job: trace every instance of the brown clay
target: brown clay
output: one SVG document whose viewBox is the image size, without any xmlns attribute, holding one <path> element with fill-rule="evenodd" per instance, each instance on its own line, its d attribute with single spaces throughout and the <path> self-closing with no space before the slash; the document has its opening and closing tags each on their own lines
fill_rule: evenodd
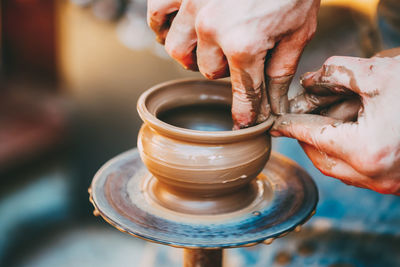
<svg viewBox="0 0 400 267">
<path fill-rule="evenodd" d="M 178 211 L 200 214 L 229 212 L 247 206 L 257 195 L 256 185 L 252 181 L 263 169 L 269 157 L 271 149 L 270 135 L 266 133 L 272 124 L 272 118 L 260 124 L 249 128 L 232 131 L 232 119 L 226 111 L 226 106 L 230 106 L 232 101 L 231 84 L 223 81 L 191 80 L 177 80 L 158 85 L 148 90 L 138 99 L 138 112 L 144 122 L 138 137 L 138 147 L 142 160 L 150 172 L 157 178 L 149 183 L 151 197 L 162 206 Z M 201 131 L 192 129 L 203 129 L 215 131 Z"/>
</svg>

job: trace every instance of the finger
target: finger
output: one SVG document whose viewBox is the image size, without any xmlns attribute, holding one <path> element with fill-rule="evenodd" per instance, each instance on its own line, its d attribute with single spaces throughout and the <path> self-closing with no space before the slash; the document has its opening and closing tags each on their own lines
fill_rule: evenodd
<svg viewBox="0 0 400 267">
<path fill-rule="evenodd" d="M 199 39 L 197 46 L 196 52 L 197 56 L 197 62 L 199 70 L 206 78 L 211 79 L 216 79 L 223 78 L 229 76 L 229 70 L 227 61 L 222 51 L 217 44 L 205 41 L 200 41 Z"/>
<path fill-rule="evenodd" d="M 290 84 L 294 75 L 287 75 L 289 76 L 277 77 L 273 78 L 266 75 L 266 85 L 268 92 L 269 100 L 271 104 L 271 109 L 274 114 L 281 115 L 287 113 L 289 109 L 289 103 L 287 94 L 289 89 Z"/>
<path fill-rule="evenodd" d="M 296 71 L 299 60 L 305 46 L 312 36 L 316 28 L 312 28 L 312 27 L 311 22 L 305 24 L 298 30 L 292 34 L 284 37 L 270 53 L 270 57 L 266 63 L 265 70 L 265 75 L 266 85 L 272 112 L 275 114 L 286 114 L 289 110 L 289 103 L 287 95 L 290 83 Z"/>
<path fill-rule="evenodd" d="M 339 95 L 320 96 L 320 95 L 311 94 L 304 92 L 306 93 L 301 94 L 290 100 L 289 104 L 290 108 L 290 113 L 299 114 L 304 113 L 308 113 L 312 112 L 317 109 L 327 107 L 338 101 L 343 97 Z"/>
<path fill-rule="evenodd" d="M 352 57 L 343 57 L 335 56 L 328 59 L 318 71 L 310 73 L 302 77 L 301 82 L 306 89 L 311 92 L 322 91 L 320 90 L 330 91 L 336 94 L 341 94 L 350 95 L 354 93 L 364 96 L 374 96 L 376 89 L 375 85 L 376 81 L 373 80 L 375 75 L 372 75 L 379 66 L 376 66 L 377 58 L 367 59 Z"/>
<path fill-rule="evenodd" d="M 384 180 L 372 178 L 368 176 L 364 175 L 342 160 L 336 158 L 319 151 L 312 146 L 305 143 L 299 142 L 305 152 L 310 159 L 317 168 L 325 175 L 335 178 L 339 179 L 346 184 L 364 188 L 367 188 L 380 193 L 387 194 L 393 194 L 400 195 L 400 187 L 396 181 L 389 183 L 385 182 Z"/>
<path fill-rule="evenodd" d="M 359 187 L 369 187 L 371 182 L 371 178 L 359 173 L 353 168 L 349 164 L 342 160 L 331 156 L 325 153 L 318 150 L 314 147 L 308 144 L 303 142 L 299 142 L 299 143 L 316 168 L 320 170 L 324 175 L 339 179 L 343 182 L 349 185 L 353 185 Z"/>
<path fill-rule="evenodd" d="M 206 78 L 211 79 L 216 79 L 226 77 L 229 75 L 229 71 L 228 64 L 226 58 L 221 49 L 215 40 L 216 34 L 215 25 L 209 25 L 207 19 L 204 19 L 196 21 L 196 32 L 198 39 L 197 47 L 196 51 L 197 57 L 197 62 L 199 70 Z"/>
<path fill-rule="evenodd" d="M 349 155 L 355 150 L 360 147 L 357 140 L 353 136 L 358 136 L 356 125 L 348 123 L 343 123 L 342 121 L 327 117 L 310 114 L 287 114 L 278 118 L 275 122 L 270 135 L 282 135 L 288 137 L 294 138 L 300 141 L 311 145 L 317 149 L 337 158 L 341 159 L 351 164 L 352 159 Z M 348 140 L 354 140 L 351 142 Z"/>
<path fill-rule="evenodd" d="M 226 53 L 229 66 L 232 86 L 232 115 L 234 122 L 236 128 L 244 128 L 252 125 L 256 122 L 261 109 L 260 109 L 262 97 L 265 91 L 263 83 L 264 74 L 263 73 L 265 52 L 263 55 L 262 53 L 255 55 L 248 55 L 245 53 Z"/>
<path fill-rule="evenodd" d="M 260 111 L 261 100 L 264 88 L 262 81 L 256 81 L 261 78 L 256 76 L 263 73 L 261 68 L 261 73 L 255 73 L 245 69 L 237 67 L 230 63 L 230 71 L 232 87 L 232 117 L 235 125 L 235 129 L 239 129 L 247 127 L 254 125 L 257 120 L 258 115 Z"/>
<path fill-rule="evenodd" d="M 301 84 L 309 94 L 312 94 L 322 96 L 338 95 L 333 92 L 333 91 L 329 89 L 329 84 L 319 84 L 309 82 L 312 81 L 313 77 L 316 73 L 317 72 L 307 72 L 300 77 L 300 82 Z M 331 87 L 333 86 L 332 84 Z"/>
<path fill-rule="evenodd" d="M 328 117 L 348 122 L 349 121 L 356 121 L 358 117 L 359 112 L 362 107 L 361 102 L 358 98 L 351 98 L 353 99 L 348 99 L 344 101 L 333 105 L 325 110 L 321 111 L 321 115 L 328 116 Z"/>
<path fill-rule="evenodd" d="M 167 33 L 176 13 L 180 9 L 181 0 L 169 0 L 165 1 L 153 0 L 148 0 L 147 11 L 147 21 L 149 26 L 156 34 L 156 38 L 158 42 L 164 44 Z"/>
<path fill-rule="evenodd" d="M 223 35 L 223 38 L 217 40 L 221 48 L 227 59 L 230 72 L 232 87 L 232 116 L 234 123 L 234 129 L 244 128 L 255 124 L 261 111 L 266 111 L 268 107 L 261 109 L 261 103 L 267 104 L 264 100 L 262 103 L 263 95 L 265 95 L 264 78 L 264 69 L 265 57 L 268 50 L 273 47 L 273 42 L 265 38 L 261 40 L 256 36 L 252 36 L 257 39 L 245 38 L 239 38 L 246 35 L 246 28 L 238 28 L 228 34 Z M 263 115 L 268 116 L 268 114 Z"/>
<path fill-rule="evenodd" d="M 181 6 L 179 11 L 175 18 L 168 32 L 165 42 L 165 48 L 168 54 L 174 59 L 178 62 L 186 69 L 194 70 L 198 70 L 197 64 L 196 53 L 197 38 L 195 28 L 195 18 L 194 14 L 197 7 L 193 1 L 184 1 Z"/>
</svg>

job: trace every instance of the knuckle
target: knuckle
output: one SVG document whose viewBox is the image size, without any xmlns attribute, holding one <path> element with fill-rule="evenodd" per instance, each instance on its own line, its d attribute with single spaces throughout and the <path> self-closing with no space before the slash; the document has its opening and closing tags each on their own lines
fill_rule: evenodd
<svg viewBox="0 0 400 267">
<path fill-rule="evenodd" d="M 208 15 L 203 12 L 205 11 L 200 11 L 196 19 L 195 24 L 196 33 L 200 36 L 204 38 L 212 37 L 216 35 L 217 31 L 216 23 L 214 23 L 213 19 Z"/>
<path fill-rule="evenodd" d="M 165 44 L 165 48 L 167 53 L 174 59 L 179 63 L 186 69 L 189 69 L 197 72 L 198 68 L 196 60 L 196 55 L 191 47 L 192 47 L 192 45 L 187 43 L 182 43 L 179 41 L 172 40 L 167 38 Z"/>
<path fill-rule="evenodd" d="M 228 38 L 233 41 L 226 41 L 226 45 L 224 45 L 224 51 L 227 56 L 228 57 L 233 61 L 237 63 L 243 63 L 253 59 L 253 58 L 258 52 L 257 43 L 250 39 L 244 38 Z"/>
<path fill-rule="evenodd" d="M 181 57 L 182 53 L 182 52 L 178 45 L 176 45 L 176 43 L 172 41 L 169 40 L 171 39 L 167 39 L 165 43 L 165 49 L 168 54 L 173 58 L 177 59 Z"/>
<path fill-rule="evenodd" d="M 230 48 L 227 52 L 227 53 L 233 61 L 237 62 L 239 63 L 248 61 L 249 58 L 253 56 L 254 55 L 250 52 L 251 51 L 246 49 L 246 45 L 242 46 L 240 46 L 236 45 L 236 46 Z"/>
<path fill-rule="evenodd" d="M 317 22 L 315 21 L 311 21 L 308 23 L 299 30 L 300 34 L 300 40 L 296 40 L 300 43 L 304 44 L 304 45 L 310 41 L 313 38 L 317 28 Z"/>
<path fill-rule="evenodd" d="M 147 14 L 147 15 L 149 18 L 153 18 L 153 20 L 156 16 L 157 18 L 160 13 L 158 9 L 154 8 L 149 8 Z"/>
<path fill-rule="evenodd" d="M 313 20 L 309 20 L 302 26 L 292 35 L 290 35 L 293 42 L 297 43 L 299 46 L 303 46 L 307 44 L 313 37 L 316 31 L 317 27 L 317 22 Z"/>
<path fill-rule="evenodd" d="M 162 11 L 163 7 L 158 4 L 158 1 L 148 1 L 147 10 L 147 17 L 149 21 L 151 20 L 155 20 L 162 15 Z"/>
<path fill-rule="evenodd" d="M 165 48 L 167 53 L 173 58 L 179 61 L 183 61 L 184 60 L 189 56 L 190 52 L 183 49 L 181 45 L 177 42 L 174 41 L 167 38 L 165 44 Z"/>
</svg>

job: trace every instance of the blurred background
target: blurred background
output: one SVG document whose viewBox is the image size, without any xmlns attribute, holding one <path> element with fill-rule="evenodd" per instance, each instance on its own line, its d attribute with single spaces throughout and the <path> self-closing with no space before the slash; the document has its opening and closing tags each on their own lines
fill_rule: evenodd
<svg viewBox="0 0 400 267">
<path fill-rule="evenodd" d="M 0 246 L 0 266 L 181 266 L 181 250 L 148 243 L 121 233 L 93 215 L 87 191 L 94 174 L 111 157 L 136 146 L 136 138 L 141 122 L 136 112 L 137 97 L 152 85 L 171 79 L 187 77 L 201 77 L 198 73 L 186 71 L 168 57 L 146 25 L 146 0 L 2 0 L 0 4 Z M 320 189 L 320 201 L 315 215 L 303 231 L 278 240 L 268 247 L 264 245 L 227 251 L 226 266 L 400 266 L 400 198 L 348 186 L 322 175 L 306 157 L 295 141 L 281 138 L 274 140 L 273 149 L 293 158 L 312 175 Z M 316 69 L 331 55 L 343 55 L 368 57 L 383 49 L 400 46 L 400 6 L 397 0 L 323 0 L 316 35 L 305 51 L 299 66 L 297 77 L 304 72 Z M 296 95 L 301 89 L 296 77 L 291 87 L 291 96 Z"/>
</svg>

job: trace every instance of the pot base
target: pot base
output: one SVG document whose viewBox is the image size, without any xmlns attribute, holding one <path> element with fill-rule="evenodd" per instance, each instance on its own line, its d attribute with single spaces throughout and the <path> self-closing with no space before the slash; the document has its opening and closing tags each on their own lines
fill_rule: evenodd
<svg viewBox="0 0 400 267">
<path fill-rule="evenodd" d="M 271 158 L 262 172 L 250 185 L 230 195 L 207 199 L 208 198 L 197 199 L 188 195 L 179 196 L 159 183 L 147 170 L 142 162 L 136 148 L 116 157 L 104 165 L 95 176 L 90 189 L 90 198 L 95 208 L 95 214 L 99 214 L 108 222 L 120 230 L 141 238 L 151 241 L 178 247 L 193 248 L 222 248 L 254 245 L 263 241 L 282 236 L 295 229 L 297 225 L 302 224 L 311 216 L 317 204 L 318 194 L 315 184 L 305 171 L 292 161 L 276 153 L 272 153 Z"/>
<path fill-rule="evenodd" d="M 184 214 L 199 215 L 215 215 L 234 212 L 244 209 L 260 201 L 270 202 L 272 195 L 272 189 L 270 184 L 266 181 L 262 181 L 261 175 L 258 179 L 255 179 L 248 184 L 238 189 L 234 192 L 216 196 L 215 195 L 205 196 L 197 196 L 190 192 L 178 191 L 173 189 L 167 185 L 160 183 L 155 177 L 148 173 L 144 179 L 142 186 L 142 190 L 149 203 L 153 202 L 154 204 L 166 209 Z"/>
</svg>

